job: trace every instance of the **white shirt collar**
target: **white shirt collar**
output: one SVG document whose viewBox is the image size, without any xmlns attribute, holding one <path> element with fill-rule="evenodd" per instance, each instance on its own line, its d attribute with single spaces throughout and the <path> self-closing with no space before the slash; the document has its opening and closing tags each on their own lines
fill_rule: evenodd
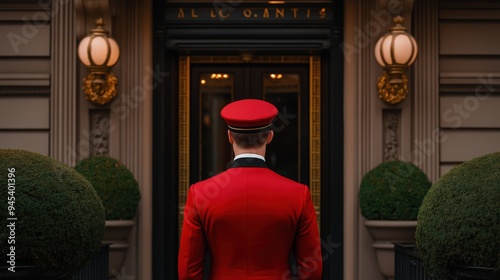
<svg viewBox="0 0 500 280">
<path fill-rule="evenodd" d="M 242 153 L 244 154 L 240 154 L 234 157 L 234 160 L 236 160 L 240 158 L 255 158 L 260 159 L 264 161 L 265 161 L 265 158 L 262 156 L 257 154 L 247 153 Z"/>
</svg>

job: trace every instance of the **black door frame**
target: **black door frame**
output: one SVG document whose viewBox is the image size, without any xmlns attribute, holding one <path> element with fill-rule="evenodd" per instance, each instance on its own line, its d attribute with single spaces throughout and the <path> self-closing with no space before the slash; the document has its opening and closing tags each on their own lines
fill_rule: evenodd
<svg viewBox="0 0 500 280">
<path fill-rule="evenodd" d="M 237 24 L 211 28 L 207 28 L 206 24 L 188 26 L 184 25 L 180 26 L 165 20 L 166 4 L 164 0 L 154 0 L 153 9 L 154 20 L 153 57 L 156 70 L 168 73 L 166 79 L 153 90 L 153 218 L 153 237 L 152 242 L 153 254 L 152 271 L 153 279 L 177 279 L 178 230 L 178 197 L 177 193 L 178 179 L 178 94 L 178 62 L 180 53 L 200 51 L 217 53 L 218 51 L 258 50 L 269 54 L 286 51 L 291 54 L 303 55 L 315 52 L 321 56 L 322 71 L 321 108 L 321 144 L 322 148 L 321 167 L 321 237 L 323 241 L 323 279 L 343 279 L 343 174 L 344 146 L 343 133 L 344 129 L 343 108 L 343 52 L 341 48 L 343 27 L 343 1 L 333 1 L 327 5 L 334 17 L 325 25 L 317 24 L 303 27 L 273 24 L 273 28 L 262 29 L 259 23 L 246 24 L 239 29 Z M 239 37 L 244 29 L 245 37 Z M 253 38 L 249 44 L 248 36 Z M 234 38 L 230 42 L 226 38 Z"/>
</svg>

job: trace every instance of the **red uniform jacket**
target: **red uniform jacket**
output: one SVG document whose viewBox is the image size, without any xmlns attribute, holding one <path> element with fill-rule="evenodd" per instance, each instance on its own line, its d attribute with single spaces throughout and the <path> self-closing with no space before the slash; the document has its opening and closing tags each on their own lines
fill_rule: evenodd
<svg viewBox="0 0 500 280">
<path fill-rule="evenodd" d="M 258 159 L 242 158 L 235 161 L 232 168 L 207 180 L 195 184 L 190 187 L 185 210 L 178 262 L 179 280 L 203 280 L 204 258 L 208 249 L 211 260 L 209 280 L 286 280 L 291 278 L 289 259 L 290 253 L 294 251 L 299 279 L 320 280 L 322 271 L 322 253 L 315 212 L 308 187 L 281 176 L 265 167 L 265 163 Z"/>
</svg>

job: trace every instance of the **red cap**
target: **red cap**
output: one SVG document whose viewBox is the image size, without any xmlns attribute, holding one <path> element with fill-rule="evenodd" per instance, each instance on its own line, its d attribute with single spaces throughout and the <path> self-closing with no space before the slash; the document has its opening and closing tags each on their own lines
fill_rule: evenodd
<svg viewBox="0 0 500 280">
<path fill-rule="evenodd" d="M 279 112 L 276 107 L 270 103 L 262 100 L 254 99 L 243 99 L 231 103 L 225 106 L 221 111 L 221 116 L 228 125 L 229 129 L 235 132 L 242 133 L 256 133 L 265 131 L 270 129 L 272 122 Z"/>
</svg>

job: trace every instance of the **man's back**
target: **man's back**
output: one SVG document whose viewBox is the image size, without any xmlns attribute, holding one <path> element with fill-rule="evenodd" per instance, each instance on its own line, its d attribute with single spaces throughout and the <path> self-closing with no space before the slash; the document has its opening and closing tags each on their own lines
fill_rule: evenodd
<svg viewBox="0 0 500 280">
<path fill-rule="evenodd" d="M 194 184 L 189 191 L 179 257 L 179 279 L 201 279 L 205 249 L 210 251 L 211 260 L 210 279 L 216 280 L 227 279 L 257 279 L 261 280 L 282 279 L 291 279 L 289 263 L 290 252 L 294 251 L 297 259 L 299 274 L 299 279 L 321 279 L 321 251 L 314 209 L 307 186 L 295 182 L 281 176 L 266 168 L 245 164 L 248 166 L 232 168 L 207 180 Z"/>
</svg>

